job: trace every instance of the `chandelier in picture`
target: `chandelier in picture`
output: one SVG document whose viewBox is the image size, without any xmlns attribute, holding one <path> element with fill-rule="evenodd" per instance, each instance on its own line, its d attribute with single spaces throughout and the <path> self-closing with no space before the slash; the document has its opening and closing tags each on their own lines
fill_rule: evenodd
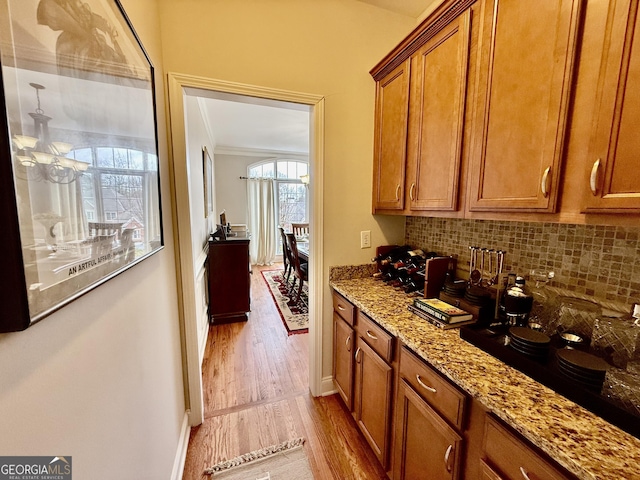
<svg viewBox="0 0 640 480">
<path fill-rule="evenodd" d="M 20 135 L 13 135 L 12 139 L 17 151 L 16 158 L 26 169 L 28 179 L 33 180 L 64 184 L 72 183 L 90 167 L 88 163 L 65 157 L 74 146 L 65 142 L 51 141 L 49 131 L 48 122 L 53 118 L 44 114 L 40 102 L 40 91 L 46 89 L 42 85 L 35 83 L 28 84 L 35 89 L 37 101 L 36 111 L 28 114 L 34 119 L 34 136 Z"/>
</svg>

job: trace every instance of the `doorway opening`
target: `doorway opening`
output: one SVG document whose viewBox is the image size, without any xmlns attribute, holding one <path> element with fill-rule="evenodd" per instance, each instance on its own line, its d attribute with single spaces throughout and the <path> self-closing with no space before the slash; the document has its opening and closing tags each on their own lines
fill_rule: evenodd
<svg viewBox="0 0 640 480">
<path fill-rule="evenodd" d="M 188 96 L 211 96 L 256 104 L 271 105 L 278 104 L 292 108 L 305 108 L 309 113 L 309 150 L 308 154 L 310 183 L 309 187 L 309 223 L 311 232 L 309 274 L 309 388 L 313 396 L 321 395 L 323 391 L 322 364 L 322 308 L 323 300 L 322 277 L 323 251 L 322 216 L 324 117 L 324 100 L 321 96 L 220 81 L 170 73 L 168 77 L 172 160 L 171 164 L 175 195 L 174 210 L 174 229 L 177 239 L 176 252 L 179 275 L 178 279 L 180 299 L 181 329 L 183 348 L 183 372 L 185 380 L 185 398 L 191 425 L 199 425 L 203 419 L 203 394 L 201 362 L 198 345 L 198 319 L 202 317 L 197 307 L 199 303 L 197 296 L 199 278 L 194 267 L 198 262 L 199 254 L 196 247 L 207 240 L 193 237 L 193 223 L 200 220 L 191 218 L 191 203 L 202 202 L 202 198 L 194 198 L 189 165 L 185 103 Z"/>
</svg>

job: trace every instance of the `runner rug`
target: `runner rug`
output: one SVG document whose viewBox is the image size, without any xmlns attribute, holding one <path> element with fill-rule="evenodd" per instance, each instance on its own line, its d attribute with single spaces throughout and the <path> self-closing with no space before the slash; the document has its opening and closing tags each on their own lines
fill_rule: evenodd
<svg viewBox="0 0 640 480">
<path fill-rule="evenodd" d="M 263 270 L 262 275 L 268 286 L 281 317 L 289 335 L 296 334 L 307 333 L 309 320 L 308 311 L 308 284 L 305 282 L 298 302 L 296 302 L 297 286 L 297 280 L 295 288 L 292 286 L 294 275 L 291 273 L 288 284 L 284 279 L 282 270 Z"/>
<path fill-rule="evenodd" d="M 210 475 L 217 480 L 245 480 L 249 479 L 266 480 L 313 480 L 313 476 L 308 459 L 303 448 L 304 438 L 298 438 L 278 445 L 274 445 L 261 450 L 251 452 L 228 461 L 220 463 L 204 471 L 204 475 Z"/>
</svg>

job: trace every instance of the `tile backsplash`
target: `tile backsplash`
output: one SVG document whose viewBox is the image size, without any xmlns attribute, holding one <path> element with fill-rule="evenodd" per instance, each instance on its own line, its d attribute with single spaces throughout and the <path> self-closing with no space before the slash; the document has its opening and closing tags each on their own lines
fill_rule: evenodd
<svg viewBox="0 0 640 480">
<path fill-rule="evenodd" d="M 630 306 L 634 302 L 640 302 L 640 227 L 626 227 L 599 225 L 582 225 L 566 224 L 416 217 L 406 217 L 405 243 L 428 251 L 435 251 L 443 255 L 452 255 L 457 258 L 459 270 L 468 270 L 470 257 L 469 246 L 474 246 L 506 250 L 504 271 L 511 271 L 524 276 L 532 269 L 554 271 L 555 277 L 551 286 L 603 302 Z"/>
</svg>

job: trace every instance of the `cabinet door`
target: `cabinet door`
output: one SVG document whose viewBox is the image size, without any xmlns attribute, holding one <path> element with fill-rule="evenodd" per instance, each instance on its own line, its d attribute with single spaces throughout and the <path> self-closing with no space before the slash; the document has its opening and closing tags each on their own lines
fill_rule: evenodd
<svg viewBox="0 0 640 480">
<path fill-rule="evenodd" d="M 409 95 L 410 60 L 407 60 L 376 83 L 376 102 L 374 143 L 374 170 L 373 209 L 401 210 L 404 208 L 404 192 Z"/>
<path fill-rule="evenodd" d="M 476 103 L 473 125 L 472 160 L 469 195 L 469 210 L 474 211 L 512 211 L 553 212 L 556 208 L 558 184 L 568 113 L 569 98 L 582 0 L 537 0 L 533 9 L 531 3 L 518 0 L 487 0 L 483 3 L 480 15 Z"/>
<path fill-rule="evenodd" d="M 387 468 L 387 455 L 390 436 L 390 423 L 393 381 L 393 369 L 358 336 L 355 357 L 356 366 L 355 371 L 355 402 L 354 417 L 361 431 L 372 448 L 383 468 Z"/>
<path fill-rule="evenodd" d="M 462 449 L 463 438 L 451 428 L 447 424 L 403 379 L 399 385 L 397 401 L 395 433 L 395 443 L 394 480 L 449 480 L 459 478 L 461 469 Z"/>
<path fill-rule="evenodd" d="M 349 410 L 351 411 L 353 406 L 352 398 L 353 386 L 353 346 L 355 341 L 353 328 L 346 322 L 335 312 L 333 313 L 334 327 L 334 357 L 333 374 L 335 383 L 339 393 Z"/>
<path fill-rule="evenodd" d="M 638 0 L 612 0 L 609 5 L 609 10 L 606 35 L 597 94 L 597 109 L 590 144 L 589 169 L 585 174 L 584 184 L 585 193 L 585 211 L 640 212 L 640 176 L 638 172 L 638 152 L 640 152 L 640 137 L 637 132 L 640 121 L 640 44 L 640 16 L 638 12 Z"/>
<path fill-rule="evenodd" d="M 464 121 L 471 12 L 467 11 L 451 23 L 421 48 L 412 58 L 412 78 L 410 115 L 409 152 L 412 176 L 409 188 L 410 210 L 438 210 L 451 211 L 457 208 Z"/>
</svg>

